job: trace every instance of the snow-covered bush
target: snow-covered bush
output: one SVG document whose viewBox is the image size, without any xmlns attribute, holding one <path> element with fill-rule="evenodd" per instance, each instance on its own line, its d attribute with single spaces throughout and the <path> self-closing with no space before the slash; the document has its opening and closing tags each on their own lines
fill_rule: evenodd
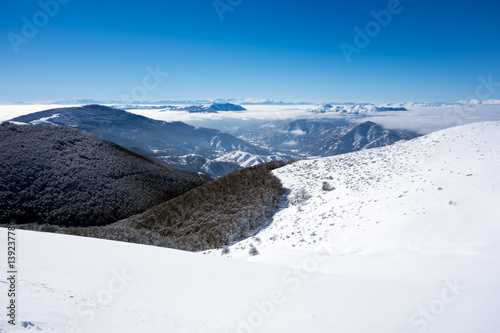
<svg viewBox="0 0 500 333">
<path fill-rule="evenodd" d="M 249 255 L 254 256 L 258 255 L 259 253 L 259 252 L 256 247 L 252 244 L 250 244 Z"/>
<path fill-rule="evenodd" d="M 309 195 L 306 189 L 305 188 L 301 188 L 301 189 L 295 192 L 292 196 L 290 200 L 290 203 L 293 205 L 297 205 L 299 206 L 306 201 L 309 197 Z"/>
<path fill-rule="evenodd" d="M 332 187 L 329 182 L 325 181 L 322 184 L 322 190 L 325 191 L 329 191 L 333 188 Z"/>
</svg>

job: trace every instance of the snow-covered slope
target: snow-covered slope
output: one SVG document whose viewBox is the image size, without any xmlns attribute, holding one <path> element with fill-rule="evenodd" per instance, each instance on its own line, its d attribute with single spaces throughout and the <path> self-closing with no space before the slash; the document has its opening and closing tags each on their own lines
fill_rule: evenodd
<svg viewBox="0 0 500 333">
<path fill-rule="evenodd" d="M 286 206 L 276 214 L 269 226 L 254 237 L 231 246 L 229 256 L 248 257 L 248 247 L 252 243 L 263 256 L 268 249 L 313 249 L 318 242 L 326 242 L 332 246 L 335 254 L 343 255 L 347 254 L 418 253 L 453 255 L 459 254 L 500 253 L 500 207 L 500 174 L 498 170 L 500 163 L 500 122 L 484 122 L 452 128 L 409 141 L 402 141 L 389 146 L 332 157 L 300 161 L 274 171 L 290 192 Z M 324 181 L 331 188 L 326 190 L 322 189 Z"/>
<path fill-rule="evenodd" d="M 17 313 L 16 326 L 9 325 L 4 317 L 0 322 L 0 332 L 90 332 L 94 333 L 163 332 L 243 333 L 256 332 L 282 333 L 297 332 L 387 333 L 418 332 L 440 333 L 475 332 L 499 332 L 500 324 L 497 316 L 500 272 L 497 264 L 500 256 L 432 256 L 428 257 L 396 256 L 368 256 L 342 257 L 328 256 L 324 249 L 314 254 L 300 253 L 286 267 L 210 256 L 167 249 L 64 235 L 17 231 L 18 252 Z M 6 275 L 0 276 L 0 292 L 6 296 L 8 287 Z M 6 229 L 0 229 L 0 243 L 6 243 Z M 6 273 L 5 260 L 1 260 L 0 269 Z"/>
</svg>

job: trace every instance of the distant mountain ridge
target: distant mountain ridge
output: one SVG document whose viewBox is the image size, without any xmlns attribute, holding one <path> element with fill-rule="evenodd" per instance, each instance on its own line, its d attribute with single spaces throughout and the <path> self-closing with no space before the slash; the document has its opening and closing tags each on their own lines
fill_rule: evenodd
<svg viewBox="0 0 500 333">
<path fill-rule="evenodd" d="M 247 126 L 236 130 L 232 133 L 261 146 L 271 147 L 282 152 L 294 153 L 305 156 L 331 156 L 355 151 L 368 148 L 372 148 L 393 143 L 406 138 L 413 138 L 420 135 L 414 132 L 403 130 L 390 130 L 370 121 L 359 123 L 351 123 L 347 119 L 339 118 L 340 119 L 319 120 L 302 119 L 291 121 L 277 121 L 256 126 Z"/>
<path fill-rule="evenodd" d="M 180 100 L 169 100 L 147 101 L 135 101 L 111 100 L 76 99 L 63 101 L 57 101 L 44 104 L 67 105 L 98 104 L 105 104 L 109 105 L 112 104 L 121 105 L 125 104 L 138 105 L 158 105 L 165 104 L 163 105 L 174 104 L 186 105 L 197 104 L 228 103 L 251 105 L 308 105 L 313 103 L 305 101 L 294 102 L 290 101 L 284 101 L 273 99 L 240 98 L 215 98 L 211 99 Z M 28 104 L 32 104 L 34 103 L 22 102 L 16 102 L 19 103 Z"/>
<path fill-rule="evenodd" d="M 361 114 L 365 114 L 371 111 L 375 108 L 373 105 L 340 105 L 322 104 L 308 110 L 306 111 L 313 113 L 336 113 L 353 114 L 357 115 Z"/>
<path fill-rule="evenodd" d="M 334 113 L 345 114 L 360 115 L 364 115 L 375 112 L 398 111 L 408 111 L 405 107 L 401 106 L 377 106 L 370 104 L 353 104 L 355 105 L 347 104 L 334 105 L 330 104 L 322 104 L 308 110 L 308 112 L 321 114 L 324 113 Z"/>
<path fill-rule="evenodd" d="M 168 122 L 160 121 L 106 106 L 96 105 L 87 105 L 82 107 L 58 108 L 35 113 L 11 119 L 16 122 L 50 124 L 68 126 L 92 133 L 142 155 L 160 160 L 175 168 L 195 172 L 203 172 L 219 177 L 238 169 L 273 160 L 288 160 L 294 157 L 315 156 L 330 156 L 388 144 L 405 138 L 419 136 L 408 131 L 387 130 L 371 121 L 360 124 L 352 123 L 353 119 L 359 119 L 359 115 L 355 114 L 350 118 L 339 117 L 339 119 L 279 121 L 258 125 L 248 125 L 231 131 L 231 134 L 208 128 L 197 128 L 181 122 Z M 352 106 L 352 110 L 359 110 L 358 106 Z M 325 105 L 326 108 L 335 108 L 331 105 Z"/>
<path fill-rule="evenodd" d="M 38 124 L 48 124 L 68 126 L 92 133 L 142 155 L 161 160 L 176 168 L 192 171 L 202 171 L 218 176 L 225 174 L 225 170 L 234 170 L 242 168 L 235 162 L 226 161 L 222 164 L 232 163 L 230 167 L 225 167 L 214 160 L 228 153 L 235 151 L 242 151 L 253 155 L 269 157 L 268 160 L 280 159 L 268 150 L 249 143 L 232 135 L 214 129 L 202 128 L 196 128 L 182 122 L 167 122 L 155 120 L 121 110 L 101 105 L 88 105 L 80 107 L 59 108 L 34 113 L 12 119 L 11 121 Z M 197 158 L 189 158 L 192 154 Z M 200 165 L 201 160 L 205 162 Z"/>
<path fill-rule="evenodd" d="M 187 111 L 190 113 L 217 113 L 220 111 L 245 111 L 246 109 L 242 106 L 230 103 L 214 103 L 207 105 L 202 105 L 180 106 L 170 106 L 166 108 L 170 110 L 183 111 Z"/>
<path fill-rule="evenodd" d="M 153 110 L 163 110 L 180 111 L 187 111 L 190 113 L 217 113 L 220 111 L 245 111 L 246 109 L 240 105 L 229 103 L 213 103 L 209 104 L 175 105 L 144 105 L 126 104 L 110 105 L 110 107 L 126 110 L 144 109 Z"/>
<path fill-rule="evenodd" d="M 5 101 L 0 104 L 19 105 L 34 105 L 38 104 L 45 105 L 74 105 L 97 104 L 122 107 L 123 105 L 138 106 L 196 105 L 218 103 L 230 103 L 242 105 L 314 105 L 318 103 L 307 101 L 285 101 L 273 99 L 237 98 L 214 98 L 212 99 L 184 100 L 168 100 L 146 101 L 103 100 L 85 99 L 77 99 L 61 101 L 47 102 L 31 102 L 23 101 L 9 102 Z M 472 98 L 461 100 L 454 102 L 424 102 L 426 101 L 414 102 L 409 101 L 401 102 L 389 102 L 382 105 L 384 106 L 390 106 L 394 105 L 401 106 L 435 107 L 460 105 L 500 105 L 500 100 L 496 99 L 481 100 Z M 331 101 L 323 104 L 342 105 L 377 105 L 376 103 L 358 102 L 333 102 Z"/>
</svg>

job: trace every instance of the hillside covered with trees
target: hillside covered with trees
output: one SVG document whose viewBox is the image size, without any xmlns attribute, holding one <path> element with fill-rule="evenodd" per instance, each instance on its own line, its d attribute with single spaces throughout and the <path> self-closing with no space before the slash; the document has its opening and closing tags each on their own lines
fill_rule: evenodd
<svg viewBox="0 0 500 333">
<path fill-rule="evenodd" d="M 267 224 L 271 216 L 278 208 L 280 201 L 284 197 L 285 191 L 279 179 L 270 172 L 274 169 L 283 166 L 284 162 L 274 161 L 233 172 L 212 182 L 207 183 L 171 200 L 158 205 L 142 213 L 104 227 L 76 228 L 66 228 L 44 225 L 23 225 L 22 228 L 44 231 L 77 235 L 167 247 L 191 251 L 200 251 L 213 248 L 223 247 L 252 235 Z"/>
<path fill-rule="evenodd" d="M 0 224 L 12 223 L 20 224 L 33 223 L 67 226 L 103 226 L 145 211 L 156 205 L 178 196 L 206 182 L 196 174 L 174 169 L 127 150 L 113 143 L 104 140 L 92 134 L 68 127 L 48 125 L 17 125 L 5 122 L 0 125 Z"/>
</svg>

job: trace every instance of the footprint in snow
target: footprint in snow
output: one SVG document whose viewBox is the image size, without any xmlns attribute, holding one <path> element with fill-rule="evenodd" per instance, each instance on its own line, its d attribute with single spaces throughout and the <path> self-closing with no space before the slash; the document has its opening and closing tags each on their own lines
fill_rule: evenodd
<svg viewBox="0 0 500 333">
<path fill-rule="evenodd" d="M 40 331 L 42 330 L 38 325 L 28 321 L 23 321 L 19 324 L 21 324 L 21 326 L 27 329 L 31 329 L 40 330 Z"/>
</svg>

